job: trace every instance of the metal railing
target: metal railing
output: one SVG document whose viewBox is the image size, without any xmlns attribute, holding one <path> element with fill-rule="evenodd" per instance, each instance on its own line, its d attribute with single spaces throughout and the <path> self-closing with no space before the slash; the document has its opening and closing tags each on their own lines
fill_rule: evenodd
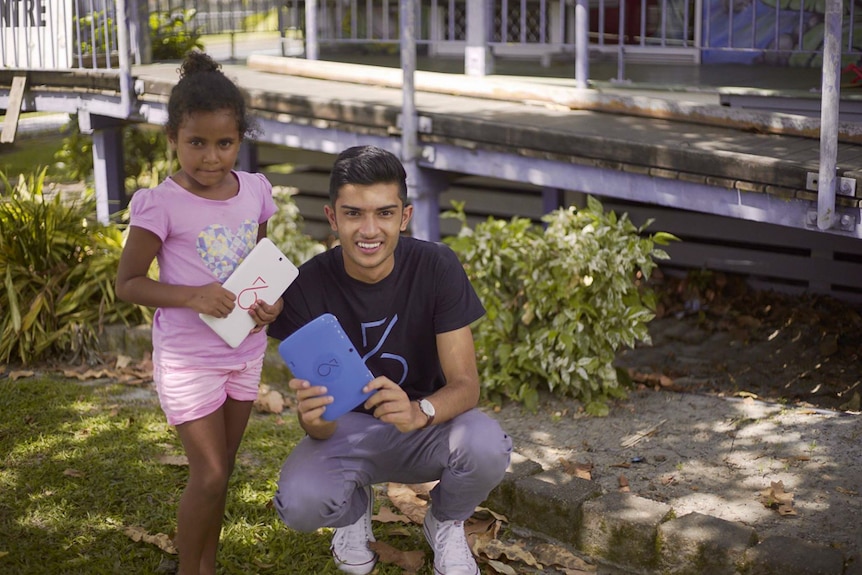
<svg viewBox="0 0 862 575">
<path fill-rule="evenodd" d="M 589 52 L 616 55 L 622 62 L 649 61 L 664 63 L 758 63 L 793 66 L 820 66 L 826 29 L 820 3 L 789 3 L 783 0 L 589 0 Z M 183 18 L 177 33 L 213 34 L 279 30 L 300 44 L 306 36 L 305 0 L 51 0 L 0 0 L 0 66 L 16 68 L 117 68 L 120 64 L 118 27 L 129 30 L 132 61 L 142 61 L 136 36 L 151 34 L 151 18 Z M 489 50 L 499 57 L 540 57 L 546 64 L 552 57 L 572 57 L 575 51 L 575 0 L 493 0 L 486 3 Z M 396 45 L 400 37 L 398 0 L 316 0 L 316 40 L 322 47 Z M 467 0 L 418 0 L 415 33 L 416 44 L 430 55 L 464 55 L 468 27 Z M 862 10 L 853 1 L 845 0 L 841 47 L 843 64 L 862 60 Z"/>
</svg>

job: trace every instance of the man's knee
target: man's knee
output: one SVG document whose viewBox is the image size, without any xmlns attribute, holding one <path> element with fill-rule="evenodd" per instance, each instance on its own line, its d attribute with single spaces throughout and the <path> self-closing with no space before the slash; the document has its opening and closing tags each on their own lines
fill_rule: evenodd
<svg viewBox="0 0 862 575">
<path fill-rule="evenodd" d="M 324 504 L 320 494 L 299 484 L 291 484 L 281 481 L 279 485 L 273 500 L 275 508 L 283 522 L 290 528 L 303 532 L 311 532 L 321 527 L 321 519 L 324 515 Z"/>
<path fill-rule="evenodd" d="M 466 413 L 464 424 L 455 426 L 450 436 L 450 448 L 454 459 L 453 463 L 466 472 L 482 474 L 491 481 L 498 481 L 502 478 L 509 463 L 512 446 L 511 438 L 502 430 L 497 421 L 477 410 Z"/>
</svg>

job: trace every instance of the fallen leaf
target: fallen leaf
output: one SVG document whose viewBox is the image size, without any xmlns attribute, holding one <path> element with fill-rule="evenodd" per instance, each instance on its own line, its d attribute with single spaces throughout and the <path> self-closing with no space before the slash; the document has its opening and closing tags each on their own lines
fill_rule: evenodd
<svg viewBox="0 0 862 575">
<path fill-rule="evenodd" d="M 9 552 L 4 551 L 0 551 L 0 558 L 2 558 L 10 554 L 9 553 Z M 2 373 L 2 370 L 0 370 L 0 373 Z"/>
<path fill-rule="evenodd" d="M 618 479 L 619 489 L 620 492 L 630 492 L 630 488 L 629 483 L 626 477 L 621 474 Z"/>
<path fill-rule="evenodd" d="M 389 483 L 387 489 L 387 495 L 394 506 L 416 524 L 422 524 L 428 507 L 427 502 L 417 496 L 416 492 L 406 485 L 398 483 Z"/>
<path fill-rule="evenodd" d="M 66 476 L 78 478 L 82 478 L 85 477 L 85 473 L 75 469 L 70 468 L 65 470 L 64 469 L 63 475 Z"/>
<path fill-rule="evenodd" d="M 143 542 L 154 545 L 163 551 L 176 556 L 177 551 L 170 537 L 163 533 L 159 533 L 152 535 L 142 528 L 137 526 L 128 526 L 123 529 L 124 533 L 135 542 Z"/>
<path fill-rule="evenodd" d="M 771 482 L 770 487 L 761 491 L 761 502 L 768 508 L 777 510 L 781 516 L 797 514 L 793 507 L 793 494 L 785 492 L 783 482 Z"/>
<path fill-rule="evenodd" d="M 258 396 L 254 403 L 254 407 L 258 412 L 267 413 L 279 414 L 283 412 L 285 407 L 285 401 L 283 395 L 276 390 L 271 390 L 265 385 L 261 385 L 258 391 Z"/>
<path fill-rule="evenodd" d="M 559 461 L 562 465 L 566 473 L 580 479 L 591 480 L 591 471 L 593 470 L 594 466 L 592 462 L 581 463 L 579 462 L 573 462 L 559 457 Z"/>
<path fill-rule="evenodd" d="M 464 522 L 464 529 L 468 544 L 474 555 L 478 556 L 489 543 L 497 538 L 501 528 L 502 522 L 491 514 L 482 512 L 481 514 L 475 514 Z"/>
<path fill-rule="evenodd" d="M 431 481 L 423 483 L 415 484 L 404 484 L 409 488 L 418 496 L 427 500 L 430 499 L 430 492 L 440 481 Z"/>
<path fill-rule="evenodd" d="M 17 370 L 13 371 L 10 371 L 8 376 L 10 380 L 15 381 L 25 378 L 31 377 L 35 375 L 35 372 L 28 370 Z"/>
<path fill-rule="evenodd" d="M 488 560 L 487 564 L 497 573 L 504 575 L 517 575 L 517 572 L 510 566 L 504 563 L 498 561 L 492 560 Z"/>
<path fill-rule="evenodd" d="M 503 522 L 508 523 L 508 518 L 504 515 L 498 513 L 488 508 L 483 507 L 479 506 L 475 510 L 474 516 L 479 515 L 485 514 L 485 513 L 489 514 L 497 520 Z"/>
<path fill-rule="evenodd" d="M 623 463 L 611 464 L 610 467 L 623 468 L 630 468 L 632 463 L 628 462 L 621 462 Z"/>
<path fill-rule="evenodd" d="M 847 495 L 854 496 L 858 495 L 858 492 L 853 490 L 843 488 L 843 487 L 838 486 L 835 488 L 837 492 Z"/>
<path fill-rule="evenodd" d="M 410 519 L 404 515 L 398 514 L 386 506 L 381 506 L 377 514 L 372 515 L 372 520 L 384 523 L 395 523 L 399 522 L 404 523 L 410 523 Z"/>
<path fill-rule="evenodd" d="M 158 457 L 157 461 L 162 464 L 166 465 L 179 466 L 188 466 L 189 464 L 187 456 L 183 455 L 169 455 L 163 454 Z"/>
<path fill-rule="evenodd" d="M 118 369 L 123 369 L 127 367 L 131 364 L 132 359 L 130 356 L 121 354 L 117 356 L 115 367 Z"/>
<path fill-rule="evenodd" d="M 526 565 L 540 569 L 544 567 L 536 560 L 535 556 L 520 543 L 507 543 L 503 542 L 498 539 L 493 539 L 483 548 L 482 553 L 491 559 L 494 560 L 504 557 L 511 561 L 517 561 Z"/>
<path fill-rule="evenodd" d="M 382 541 L 368 541 L 368 547 L 377 553 L 381 562 L 396 565 L 404 569 L 405 575 L 410 575 L 414 574 L 425 565 L 425 552 L 420 550 L 408 551 L 401 551 Z"/>
<path fill-rule="evenodd" d="M 538 562 L 547 566 L 556 566 L 582 573 L 591 572 L 595 572 L 597 568 L 564 548 L 559 546 L 546 543 L 541 543 L 533 547 L 532 551 Z"/>
</svg>

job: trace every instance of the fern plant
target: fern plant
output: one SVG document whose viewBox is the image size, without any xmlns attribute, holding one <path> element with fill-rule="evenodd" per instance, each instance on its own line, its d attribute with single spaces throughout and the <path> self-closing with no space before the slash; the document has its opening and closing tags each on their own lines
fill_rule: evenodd
<svg viewBox="0 0 862 575">
<path fill-rule="evenodd" d="M 512 399 L 534 409 L 541 389 L 582 400 L 590 414 L 606 414 L 608 400 L 626 393 L 613 364 L 617 349 L 650 339 L 646 324 L 654 317 L 654 294 L 637 280 L 648 278 L 658 260 L 669 257 L 658 247 L 676 238 L 668 233 L 643 234 L 650 222 L 638 229 L 626 216 L 604 211 L 600 201 L 589 197 L 586 209 L 559 209 L 544 217 L 545 227 L 535 225 L 531 220 L 517 217 L 507 221 L 492 218 L 469 229 L 462 204 L 446 215 L 462 220 L 460 235 L 445 240 L 459 256 L 488 313 L 475 327 L 477 351 L 484 393 L 490 400 Z"/>
</svg>

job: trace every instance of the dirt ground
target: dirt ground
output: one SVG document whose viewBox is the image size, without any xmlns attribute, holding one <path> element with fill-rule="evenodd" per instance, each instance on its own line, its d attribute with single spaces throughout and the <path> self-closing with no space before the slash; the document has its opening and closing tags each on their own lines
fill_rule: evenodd
<svg viewBox="0 0 862 575">
<path fill-rule="evenodd" d="M 585 472 L 606 491 L 626 489 L 640 496 L 670 504 L 677 516 L 698 512 L 750 525 L 761 539 L 782 534 L 852 552 L 862 550 L 862 417 L 859 413 L 862 376 L 862 315 L 859 307 L 823 297 L 786 295 L 748 290 L 740 278 L 712 275 L 691 280 L 663 280 L 660 316 L 649 325 L 653 343 L 618 353 L 617 365 L 631 372 L 636 388 L 627 399 L 616 402 L 607 418 L 586 417 L 577 401 L 543 398 L 538 413 L 528 414 L 516 405 L 507 405 L 495 415 L 513 438 L 517 451 L 549 468 Z"/>
</svg>

